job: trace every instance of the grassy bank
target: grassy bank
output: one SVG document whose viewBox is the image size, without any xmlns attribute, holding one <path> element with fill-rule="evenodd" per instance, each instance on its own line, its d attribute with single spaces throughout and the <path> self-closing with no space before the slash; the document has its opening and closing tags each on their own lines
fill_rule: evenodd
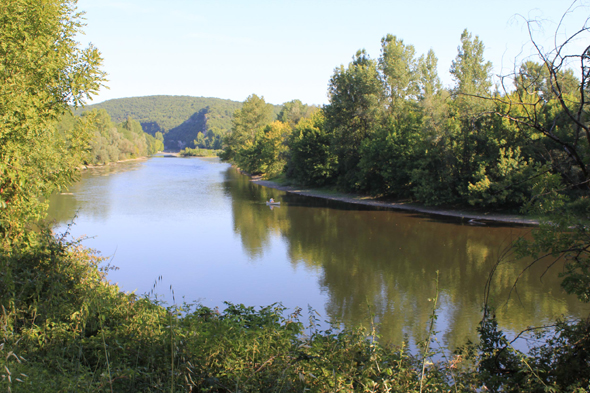
<svg viewBox="0 0 590 393">
<path fill-rule="evenodd" d="M 430 340 L 420 343 L 418 353 L 410 354 L 403 342 L 395 346 L 381 343 L 373 331 L 359 329 L 319 330 L 315 312 L 296 310 L 289 314 L 279 303 L 258 309 L 229 303 L 224 311 L 197 305 L 167 305 L 150 298 L 122 292 L 106 280 L 106 270 L 100 268 L 102 260 L 78 243 L 46 236 L 36 246 L 1 257 L 1 303 L 0 390 L 16 392 L 161 392 L 290 392 L 313 391 L 413 392 L 466 391 L 542 391 L 546 385 L 558 391 L 585 391 L 590 373 L 589 354 L 588 324 L 581 323 L 573 326 L 563 324 L 558 330 L 563 346 L 542 345 L 543 351 L 529 357 L 512 349 L 491 318 L 486 319 L 480 328 L 481 342 L 444 355 L 434 353 Z M 577 345 L 576 358 L 566 345 Z M 436 320 L 436 302 L 433 302 L 432 323 Z M 435 324 L 423 327 L 432 335 Z"/>
</svg>

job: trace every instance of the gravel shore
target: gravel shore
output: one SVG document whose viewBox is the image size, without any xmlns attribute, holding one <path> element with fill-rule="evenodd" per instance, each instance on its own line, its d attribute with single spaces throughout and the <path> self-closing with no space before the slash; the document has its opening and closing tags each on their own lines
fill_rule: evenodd
<svg viewBox="0 0 590 393">
<path fill-rule="evenodd" d="M 488 223 L 500 223 L 535 226 L 539 224 L 538 220 L 527 218 L 523 216 L 508 214 L 502 214 L 491 212 L 479 212 L 457 209 L 450 209 L 426 206 L 414 203 L 394 202 L 379 200 L 373 197 L 350 194 L 326 192 L 302 187 L 297 187 L 281 185 L 272 181 L 263 180 L 259 177 L 255 176 L 250 178 L 253 183 L 266 187 L 277 189 L 289 193 L 338 201 L 349 203 L 366 205 L 397 210 L 416 212 L 432 215 L 459 218 L 464 220 L 471 224 L 475 225 Z"/>
</svg>

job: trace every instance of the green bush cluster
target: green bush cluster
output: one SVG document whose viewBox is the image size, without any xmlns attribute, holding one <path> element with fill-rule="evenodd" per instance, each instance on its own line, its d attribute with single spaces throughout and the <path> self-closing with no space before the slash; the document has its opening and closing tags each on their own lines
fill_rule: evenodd
<svg viewBox="0 0 590 393">
<path fill-rule="evenodd" d="M 94 112 L 88 112 L 84 114 L 92 120 L 90 126 L 94 131 L 94 136 L 90 142 L 90 148 L 88 164 L 104 164 L 121 160 L 150 156 L 164 149 L 162 141 L 144 132 L 143 131 L 139 122 L 131 118 L 129 118 L 119 124 L 112 123 L 111 118 L 105 110 L 101 110 Z"/>
<path fill-rule="evenodd" d="M 79 121 L 84 123 L 85 131 L 89 134 L 86 149 L 86 155 L 80 159 L 80 163 L 94 165 L 100 165 L 127 159 L 150 156 L 164 149 L 162 133 L 156 133 L 155 137 L 144 132 L 139 122 L 132 118 L 128 118 L 119 124 L 115 124 L 105 109 L 84 112 L 80 118 L 75 117 L 72 112 L 65 112 L 57 124 L 57 128 L 62 136 L 74 133 Z"/>
<path fill-rule="evenodd" d="M 215 157 L 221 154 L 222 150 L 208 149 L 202 149 L 198 147 L 193 149 L 187 147 L 179 152 L 180 157 Z"/>
<path fill-rule="evenodd" d="M 246 172 L 253 175 L 262 175 L 268 178 L 273 178 L 283 173 L 290 156 L 290 139 L 293 132 L 301 120 L 309 117 L 319 108 L 302 104 L 300 100 L 295 100 L 285 103 L 277 116 L 275 107 L 265 102 L 264 98 L 253 94 L 246 99 L 241 109 L 234 111 L 231 130 L 224 139 L 224 152 L 219 156 L 223 159 L 230 161 Z M 276 116 L 277 120 L 273 121 Z"/>
</svg>

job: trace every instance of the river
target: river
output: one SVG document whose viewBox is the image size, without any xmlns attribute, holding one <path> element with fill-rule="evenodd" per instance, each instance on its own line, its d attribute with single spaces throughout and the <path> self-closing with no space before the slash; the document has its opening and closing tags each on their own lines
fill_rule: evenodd
<svg viewBox="0 0 590 393">
<path fill-rule="evenodd" d="M 589 309 L 560 289 L 556 266 L 543 276 L 545 265 L 539 263 L 523 275 L 514 290 L 513 284 L 528 262 L 511 259 L 509 247 L 513 240 L 530 232 L 531 228 L 500 226 L 471 226 L 464 222 L 411 213 L 380 209 L 295 195 L 256 185 L 228 165 L 216 159 L 154 157 L 146 161 L 130 162 L 84 171 L 81 180 L 67 191 L 50 199 L 50 218 L 56 222 L 56 231 L 63 232 L 76 216 L 70 231 L 73 237 L 89 236 L 83 244 L 99 251 L 116 270 L 109 272 L 109 279 L 126 291 L 156 294 L 168 303 L 197 302 L 210 307 L 223 307 L 225 301 L 259 307 L 280 302 L 290 310 L 301 307 L 306 318 L 310 306 L 319 320 L 350 325 L 377 323 L 382 338 L 397 344 L 406 338 L 414 342 L 424 337 L 436 294 L 436 279 L 438 270 L 438 303 L 436 327 L 440 344 L 452 347 L 462 344 L 468 338 L 475 339 L 484 299 L 484 287 L 492 266 L 505 254 L 492 280 L 490 296 L 502 329 L 515 333 L 529 326 L 546 323 L 559 316 L 576 317 L 588 315 Z M 264 203 L 272 196 L 282 206 L 271 208 Z"/>
</svg>

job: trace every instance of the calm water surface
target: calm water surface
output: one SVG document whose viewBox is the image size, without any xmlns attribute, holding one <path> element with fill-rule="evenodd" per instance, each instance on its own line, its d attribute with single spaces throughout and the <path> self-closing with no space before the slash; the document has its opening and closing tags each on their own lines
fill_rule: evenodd
<svg viewBox="0 0 590 393">
<path fill-rule="evenodd" d="M 228 165 L 217 160 L 156 157 L 144 162 L 136 162 L 85 171 L 82 180 L 70 189 L 70 195 L 56 195 L 51 199 L 50 215 L 62 230 L 77 215 L 71 232 L 74 237 L 91 236 L 84 244 L 100 251 L 117 269 L 108 276 L 124 290 L 143 294 L 153 290 L 172 303 L 172 289 L 176 300 L 197 301 L 209 307 L 222 306 L 225 301 L 261 307 L 278 301 L 290 309 L 311 306 L 326 320 L 347 324 L 368 324 L 373 314 L 384 338 L 400 344 L 405 336 L 413 340 L 423 338 L 436 291 L 435 272 L 439 271 L 439 305 L 437 327 L 441 341 L 450 346 L 463 344 L 465 336 L 475 338 L 484 297 L 484 288 L 490 269 L 514 238 L 528 233 L 531 228 L 472 226 L 456 221 L 443 221 L 428 216 L 370 208 L 293 195 L 252 184 Z M 521 277 L 515 291 L 511 291 L 514 281 L 527 263 L 508 259 L 498 267 L 490 293 L 502 328 L 514 331 L 541 324 L 561 315 L 579 317 L 589 313 L 575 298 L 564 295 L 556 278 L 559 267 L 540 278 L 546 267 L 539 265 Z M 263 202 L 271 197 L 282 202 L 280 207 L 271 209 Z"/>
</svg>

